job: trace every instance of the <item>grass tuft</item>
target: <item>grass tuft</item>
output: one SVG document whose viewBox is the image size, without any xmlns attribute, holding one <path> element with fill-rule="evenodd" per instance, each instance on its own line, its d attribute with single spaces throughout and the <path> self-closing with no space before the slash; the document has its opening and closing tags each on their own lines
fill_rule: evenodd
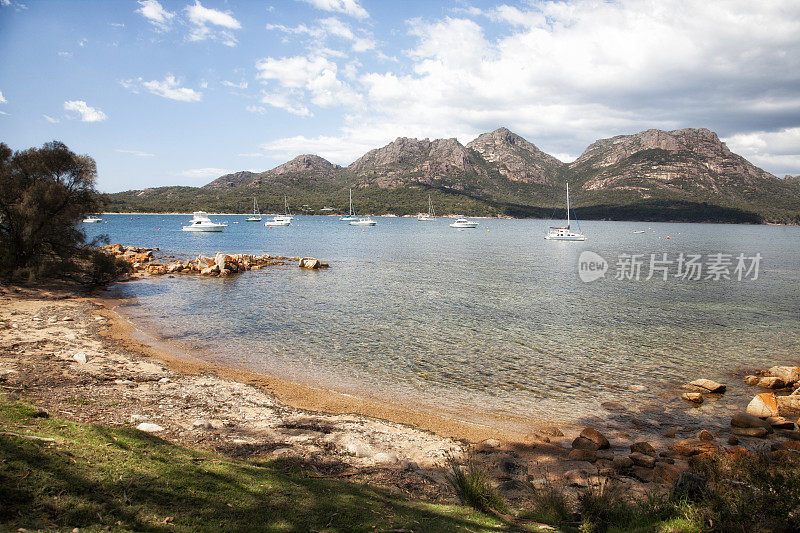
<svg viewBox="0 0 800 533">
<path fill-rule="evenodd" d="M 447 460 L 449 469 L 444 475 L 455 491 L 457 496 L 462 503 L 482 512 L 489 512 L 493 511 L 502 512 L 506 511 L 507 506 L 504 500 L 492 487 L 485 472 L 470 458 L 463 466 L 458 460 L 449 455 Z"/>
</svg>

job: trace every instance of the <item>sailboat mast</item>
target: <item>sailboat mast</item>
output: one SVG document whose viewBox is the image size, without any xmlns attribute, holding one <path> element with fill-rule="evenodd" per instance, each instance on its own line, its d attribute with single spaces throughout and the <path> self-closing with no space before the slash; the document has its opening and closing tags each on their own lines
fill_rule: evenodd
<svg viewBox="0 0 800 533">
<path fill-rule="evenodd" d="M 352 217 L 353 215 L 352 196 L 352 189 L 349 189 L 349 216 Z"/>
<path fill-rule="evenodd" d="M 570 224 L 570 206 L 569 189 L 568 182 L 567 185 L 566 189 L 567 201 L 567 227 L 569 230 Z"/>
</svg>

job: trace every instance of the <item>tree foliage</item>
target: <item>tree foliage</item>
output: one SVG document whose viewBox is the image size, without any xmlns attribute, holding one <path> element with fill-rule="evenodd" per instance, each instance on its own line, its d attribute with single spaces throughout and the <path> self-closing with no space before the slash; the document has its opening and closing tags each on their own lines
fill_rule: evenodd
<svg viewBox="0 0 800 533">
<path fill-rule="evenodd" d="M 6 278 L 21 270 L 26 270 L 32 278 L 47 264 L 67 261 L 78 255 L 86 236 L 77 224 L 84 215 L 96 211 L 98 207 L 95 183 L 97 172 L 94 160 L 90 157 L 73 153 L 62 142 L 52 141 L 40 147 L 14 152 L 4 143 L 0 143 L 0 273 Z"/>
</svg>

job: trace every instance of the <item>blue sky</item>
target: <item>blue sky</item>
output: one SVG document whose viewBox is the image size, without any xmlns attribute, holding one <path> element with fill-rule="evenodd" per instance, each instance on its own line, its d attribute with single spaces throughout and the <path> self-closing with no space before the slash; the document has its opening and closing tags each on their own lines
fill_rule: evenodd
<svg viewBox="0 0 800 533">
<path fill-rule="evenodd" d="M 767 2 L 670 0 L 540 2 L 536 1 L 246 0 L 151 0 L 65 1 L 0 0 L 0 140 L 19 150 L 58 138 L 76 152 L 92 155 L 99 165 L 98 189 L 109 192 L 172 184 L 202 185 L 229 171 L 270 169 L 302 153 L 315 153 L 341 165 L 400 136 L 423 138 L 457 137 L 464 144 L 483 132 L 506 126 L 565 162 L 575 158 L 595 139 L 656 128 L 706 127 L 717 132 L 733 150 L 776 175 L 800 174 L 800 3 L 793 0 Z"/>
</svg>

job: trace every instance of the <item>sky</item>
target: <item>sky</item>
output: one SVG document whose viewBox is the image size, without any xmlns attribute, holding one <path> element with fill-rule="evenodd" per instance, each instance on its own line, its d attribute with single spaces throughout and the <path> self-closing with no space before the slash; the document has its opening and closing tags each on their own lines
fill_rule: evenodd
<svg viewBox="0 0 800 533">
<path fill-rule="evenodd" d="M 677 0 L 445 1 L 425 0 L 0 0 L 0 139 L 17 151 L 58 139 L 75 152 L 92 156 L 98 164 L 98 190 L 109 192 L 167 185 L 201 186 L 228 172 L 268 170 L 301 154 L 314 153 L 342 166 L 398 137 L 455 138 L 465 144 L 481 133 L 505 126 L 565 162 L 574 160 L 593 140 L 650 129 L 708 128 L 749 161 L 779 176 L 800 174 L 800 3 L 796 0 L 745 1 Z"/>
</svg>

